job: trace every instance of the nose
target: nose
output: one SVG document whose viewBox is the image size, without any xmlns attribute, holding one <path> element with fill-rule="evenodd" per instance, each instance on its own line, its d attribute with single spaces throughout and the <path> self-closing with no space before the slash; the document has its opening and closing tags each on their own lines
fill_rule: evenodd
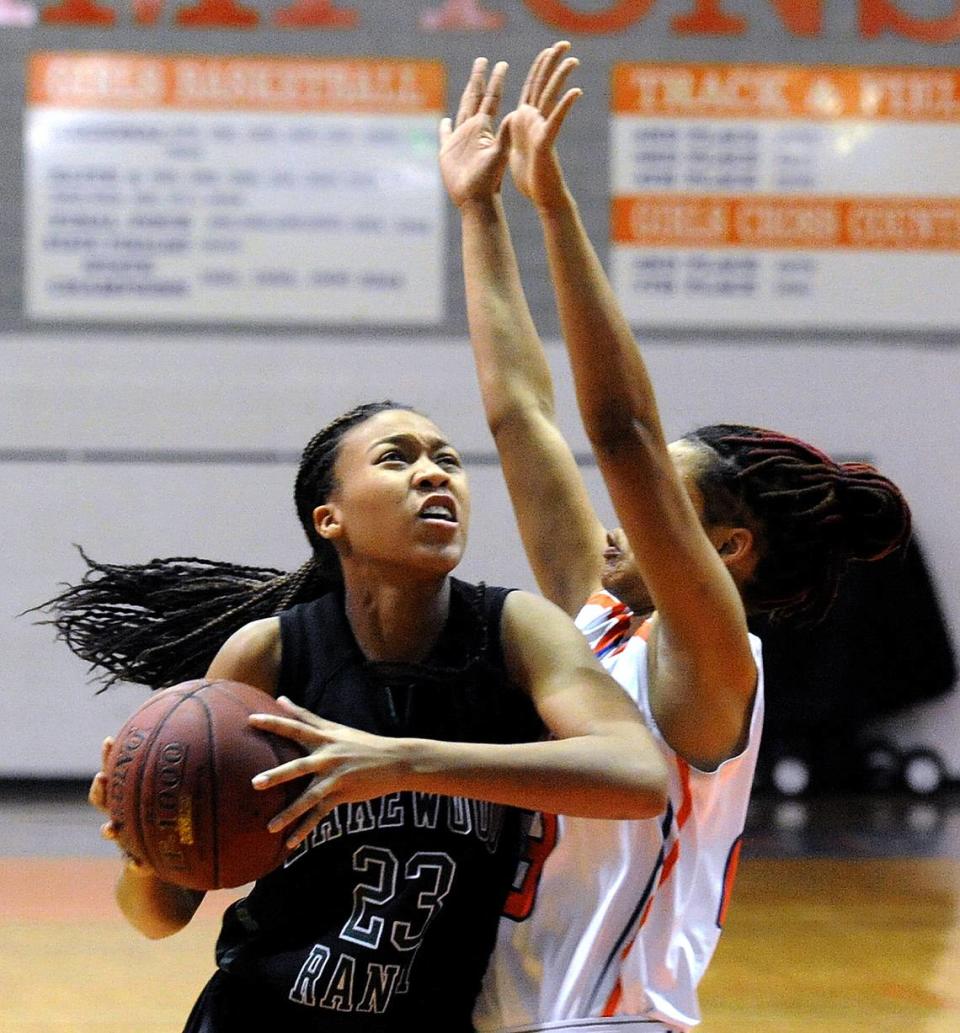
<svg viewBox="0 0 960 1033">
<path fill-rule="evenodd" d="M 415 486 L 430 489 L 446 486 L 450 480 L 449 472 L 429 458 L 424 458 L 415 468 L 413 482 Z"/>
</svg>

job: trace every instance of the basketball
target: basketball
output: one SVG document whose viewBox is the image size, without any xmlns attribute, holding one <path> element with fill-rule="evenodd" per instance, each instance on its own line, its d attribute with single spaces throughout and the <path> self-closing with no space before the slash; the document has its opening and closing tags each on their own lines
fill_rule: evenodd
<svg viewBox="0 0 960 1033">
<path fill-rule="evenodd" d="M 107 798 L 119 845 L 131 857 L 152 867 L 162 880 L 198 890 L 240 886 L 267 873 L 284 861 L 287 830 L 269 833 L 266 824 L 304 789 L 304 778 L 263 790 L 254 790 L 250 781 L 256 774 L 303 755 L 297 742 L 250 727 L 247 718 L 252 713 L 284 714 L 282 708 L 269 694 L 240 682 L 195 680 L 156 692 L 138 708 L 119 731 L 106 765 Z"/>
</svg>

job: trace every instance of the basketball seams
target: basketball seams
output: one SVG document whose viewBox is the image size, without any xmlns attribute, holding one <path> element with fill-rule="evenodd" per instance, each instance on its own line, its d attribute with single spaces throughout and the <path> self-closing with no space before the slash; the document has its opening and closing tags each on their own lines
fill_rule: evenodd
<svg viewBox="0 0 960 1033">
<path fill-rule="evenodd" d="M 156 869 L 158 866 L 155 854 L 148 845 L 152 837 L 147 836 L 145 828 L 145 820 L 142 808 L 143 793 L 148 776 L 150 780 L 151 795 L 155 796 L 154 786 L 156 774 L 156 768 L 153 750 L 157 739 L 170 717 L 185 703 L 204 687 L 207 682 L 201 681 L 189 690 L 184 690 L 175 702 L 163 716 L 149 735 L 145 744 L 143 770 L 143 777 L 135 781 L 133 815 L 136 822 L 136 829 L 143 851 L 150 866 Z"/>
<path fill-rule="evenodd" d="M 216 888 L 220 888 L 220 813 L 218 791 L 218 771 L 216 738 L 213 732 L 213 713 L 207 701 L 203 697 L 196 700 L 200 705 L 206 721 L 207 753 L 206 773 L 210 796 L 209 818 L 213 832 L 211 837 L 212 863 L 212 882 Z"/>
<path fill-rule="evenodd" d="M 126 828 L 119 838 L 168 882 L 197 889 L 212 889 L 249 883 L 282 863 L 288 854 L 283 835 L 267 832 L 267 821 L 303 789 L 303 779 L 260 792 L 254 790 L 249 781 L 258 772 L 284 764 L 302 753 L 297 743 L 250 727 L 247 717 L 256 712 L 282 713 L 272 696 L 259 689 L 225 679 L 200 679 L 167 689 L 145 700 L 117 736 L 118 747 L 137 738 L 140 743 L 122 781 L 117 783 L 114 814 L 123 815 Z"/>
<path fill-rule="evenodd" d="M 257 712 L 263 705 L 260 698 L 265 695 L 270 701 L 275 701 L 274 697 L 258 688 L 231 681 L 209 682 L 209 688 L 214 689 L 233 702 L 247 715 Z M 260 730 L 257 737 L 268 753 L 270 760 L 263 760 L 263 769 L 279 766 L 303 754 L 303 749 L 289 739 Z M 299 795 L 303 787 L 303 778 L 267 790 L 267 797 L 276 797 L 278 809 L 284 807 Z M 276 846 L 273 857 L 273 864 L 278 865 L 284 861 L 288 853 L 283 834 L 276 834 Z"/>
<path fill-rule="evenodd" d="M 290 741 L 267 733 L 266 737 L 266 744 L 273 758 L 272 768 L 279 766 L 290 760 L 289 756 L 282 756 L 279 748 Z M 303 784 L 303 777 L 279 787 L 285 797 L 284 804 L 289 804 L 299 795 Z M 276 861 L 278 865 L 285 860 L 288 852 L 283 835 L 279 835 L 277 844 Z"/>
</svg>

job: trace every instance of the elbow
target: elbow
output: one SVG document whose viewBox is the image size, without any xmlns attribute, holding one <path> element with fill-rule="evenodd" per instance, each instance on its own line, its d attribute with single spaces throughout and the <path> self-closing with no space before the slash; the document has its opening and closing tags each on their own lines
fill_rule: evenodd
<svg viewBox="0 0 960 1033">
<path fill-rule="evenodd" d="M 139 912 L 123 907 L 121 902 L 121 908 L 128 923 L 144 937 L 150 940 L 159 940 L 167 938 L 177 933 L 188 924 L 189 919 L 182 916 L 171 916 Z"/>
<path fill-rule="evenodd" d="M 146 939 L 155 941 L 167 938 L 178 932 L 185 926 L 187 922 L 178 922 L 160 919 L 148 919 L 141 916 L 125 913 L 128 923 Z"/>
<path fill-rule="evenodd" d="M 117 887 L 115 898 L 120 911 L 130 926 L 147 939 L 158 940 L 174 935 L 189 923 L 203 895 L 193 891 L 175 889 L 180 896 L 174 899 L 152 898 L 144 892 L 143 876 L 139 882 L 132 882 L 122 877 Z"/>
<path fill-rule="evenodd" d="M 526 441 L 531 437 L 535 429 L 545 422 L 552 423 L 553 419 L 549 406 L 529 398 L 511 398 L 488 404 L 485 411 L 488 426 L 494 439 L 498 446 L 507 445 L 514 441 Z"/>
<path fill-rule="evenodd" d="M 606 456 L 615 457 L 627 448 L 634 450 L 639 448 L 651 453 L 656 451 L 663 437 L 629 411 L 625 410 L 618 406 L 608 406 L 582 413 L 584 429 L 592 449 L 597 456 Z"/>
<path fill-rule="evenodd" d="M 164 939 L 173 935 L 180 930 L 181 926 L 151 926 L 149 927 L 140 927 L 139 930 L 144 937 L 154 941 Z"/>
</svg>

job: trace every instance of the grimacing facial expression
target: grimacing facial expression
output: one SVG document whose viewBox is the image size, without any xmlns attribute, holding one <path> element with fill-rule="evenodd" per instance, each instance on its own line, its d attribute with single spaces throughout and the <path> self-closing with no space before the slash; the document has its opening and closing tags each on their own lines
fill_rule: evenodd
<svg viewBox="0 0 960 1033">
<path fill-rule="evenodd" d="M 334 543 L 343 563 L 365 563 L 401 569 L 414 574 L 430 577 L 446 575 L 459 564 L 465 547 L 469 521 L 470 495 L 466 477 L 459 455 L 432 421 L 415 412 L 393 409 L 380 412 L 347 431 L 340 444 L 334 466 L 335 486 L 327 502 L 313 511 L 317 532 Z"/>
<path fill-rule="evenodd" d="M 653 604 L 648 590 L 641 576 L 626 536 L 621 529 L 617 528 L 608 532 L 601 579 L 603 587 L 625 602 L 630 608 L 639 613 L 650 610 Z M 698 475 L 705 458 L 700 447 L 684 439 L 679 439 L 668 446 L 671 459 L 682 483 L 690 498 L 702 524 L 704 517 L 704 501 L 698 485 Z"/>
</svg>

